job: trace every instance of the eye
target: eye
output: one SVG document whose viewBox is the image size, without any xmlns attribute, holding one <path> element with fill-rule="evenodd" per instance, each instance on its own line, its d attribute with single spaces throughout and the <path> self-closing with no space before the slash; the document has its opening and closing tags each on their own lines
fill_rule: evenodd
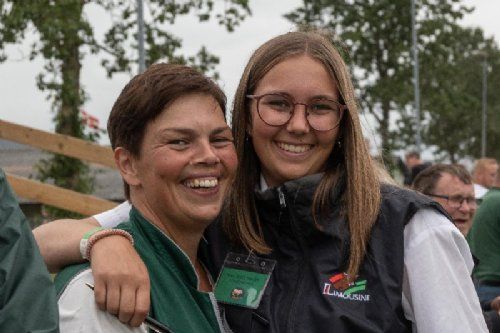
<svg viewBox="0 0 500 333">
<path fill-rule="evenodd" d="M 211 139 L 212 144 L 216 147 L 224 147 L 230 144 L 233 144 L 234 141 L 232 137 L 228 136 L 218 136 Z"/>
<path fill-rule="evenodd" d="M 278 95 L 266 95 L 264 96 L 263 96 L 260 102 L 261 106 L 265 107 L 270 108 L 277 111 L 290 111 L 292 104 L 286 97 Z"/>
<path fill-rule="evenodd" d="M 470 205 L 474 205 L 474 206 L 476 205 L 476 201 L 475 197 L 468 197 L 467 199 L 466 197 L 467 204 Z"/>
<path fill-rule="evenodd" d="M 171 139 L 173 140 L 169 140 L 167 143 L 175 149 L 181 149 L 185 148 L 189 145 L 189 141 L 184 139 Z"/>
<path fill-rule="evenodd" d="M 462 203 L 465 198 L 459 195 L 457 196 L 452 196 L 450 197 L 450 201 L 457 203 Z"/>
<path fill-rule="evenodd" d="M 309 104 L 309 112 L 315 114 L 326 114 L 338 110 L 338 106 L 335 102 L 328 100 L 316 100 L 318 101 L 314 101 Z"/>
</svg>

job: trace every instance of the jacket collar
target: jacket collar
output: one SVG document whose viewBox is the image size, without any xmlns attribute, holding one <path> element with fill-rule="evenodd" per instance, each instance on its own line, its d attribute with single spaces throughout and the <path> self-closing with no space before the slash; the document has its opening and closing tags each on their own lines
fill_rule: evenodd
<svg viewBox="0 0 500 333">
<path fill-rule="evenodd" d="M 269 212 L 282 212 L 285 207 L 290 214 L 290 219 L 272 218 L 266 219 L 265 223 L 277 224 L 290 223 L 294 224 L 302 232 L 320 232 L 339 235 L 339 233 L 344 234 L 343 230 L 346 226 L 345 215 L 343 211 L 341 202 L 345 187 L 346 180 L 343 172 L 336 185 L 332 188 L 328 202 L 327 212 L 319 215 L 315 223 L 312 213 L 312 205 L 315 192 L 325 173 L 317 173 L 287 182 L 280 186 L 275 188 L 269 188 L 262 190 L 256 187 L 255 195 L 258 206 L 265 209 L 260 209 L 262 215 L 268 215 Z M 283 195 L 285 200 L 286 208 L 280 201 L 280 191 Z M 266 185 L 265 181 L 261 180 L 261 189 Z"/>
</svg>

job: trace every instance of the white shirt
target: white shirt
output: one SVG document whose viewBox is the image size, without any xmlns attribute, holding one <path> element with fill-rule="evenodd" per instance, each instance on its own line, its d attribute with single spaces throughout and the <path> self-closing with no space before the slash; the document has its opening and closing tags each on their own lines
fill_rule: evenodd
<svg viewBox="0 0 500 333">
<path fill-rule="evenodd" d="M 96 304 L 93 292 L 85 283 L 94 284 L 92 273 L 90 268 L 76 275 L 69 283 L 61 295 L 58 302 L 59 308 L 60 333 L 148 333 L 147 329 L 144 324 L 137 328 L 133 328 L 120 322 L 117 317 L 99 309 Z"/>
<path fill-rule="evenodd" d="M 456 227 L 444 216 L 431 209 L 424 209 L 417 212 L 404 229 L 404 260 L 403 295 L 402 300 L 405 316 L 413 323 L 413 332 L 431 333 L 446 332 L 488 332 L 475 289 L 472 282 L 471 275 L 474 263 L 466 240 Z"/>
<path fill-rule="evenodd" d="M 476 199 L 480 199 L 488 192 L 488 188 L 485 187 L 479 184 L 473 184 L 474 188 L 475 196 Z"/>
<path fill-rule="evenodd" d="M 479 301 L 470 276 L 474 265 L 468 244 L 463 236 L 455 226 L 444 216 L 431 209 L 422 209 L 416 213 L 406 226 L 404 232 L 404 269 L 402 299 L 402 305 L 406 318 L 413 323 L 413 332 L 426 333 L 472 333 L 488 332 L 480 306 Z M 119 224 L 124 221 L 116 219 L 117 216 L 128 216 L 129 204 L 124 203 L 112 209 L 118 211 L 105 215 L 93 216 L 103 225 L 110 226 Z"/>
<path fill-rule="evenodd" d="M 93 216 L 103 228 L 114 228 L 119 224 L 128 220 L 129 218 L 129 214 L 131 209 L 131 205 L 127 200 L 114 208 L 109 210 Z"/>
</svg>

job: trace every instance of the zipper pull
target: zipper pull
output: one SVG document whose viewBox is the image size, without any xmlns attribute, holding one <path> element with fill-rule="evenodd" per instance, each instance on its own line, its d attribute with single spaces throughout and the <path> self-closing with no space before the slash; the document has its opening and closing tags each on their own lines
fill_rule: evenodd
<svg viewBox="0 0 500 333">
<path fill-rule="evenodd" d="M 280 206 L 282 209 L 287 207 L 286 206 L 285 196 L 281 189 L 281 187 L 279 187 L 277 188 L 280 204 Z"/>
</svg>

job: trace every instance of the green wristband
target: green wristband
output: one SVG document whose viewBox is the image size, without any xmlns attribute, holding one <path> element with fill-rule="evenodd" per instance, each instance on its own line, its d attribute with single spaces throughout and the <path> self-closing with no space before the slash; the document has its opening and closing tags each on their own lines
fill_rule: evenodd
<svg viewBox="0 0 500 333">
<path fill-rule="evenodd" d="M 87 256 L 86 258 L 87 247 L 88 241 L 91 236 L 100 231 L 106 229 L 102 227 L 97 227 L 85 233 L 80 241 L 79 247 L 80 253 L 83 259 L 88 260 Z"/>
</svg>

